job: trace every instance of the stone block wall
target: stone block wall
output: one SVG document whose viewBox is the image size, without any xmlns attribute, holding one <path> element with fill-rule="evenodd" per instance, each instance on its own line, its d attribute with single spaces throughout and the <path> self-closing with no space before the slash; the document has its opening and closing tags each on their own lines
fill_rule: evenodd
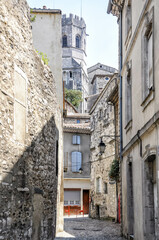
<svg viewBox="0 0 159 240">
<path fill-rule="evenodd" d="M 60 195 L 60 187 L 62 183 L 61 164 L 59 156 L 62 151 L 62 128 L 61 111 L 56 99 L 56 94 L 55 81 L 48 67 L 45 66 L 33 48 L 30 21 L 30 10 L 26 2 L 21 0 L 2 0 L 0 8 L 0 63 L 1 61 L 0 70 L 0 199 L 0 239 L 20 240 L 31 239 L 35 240 L 40 239 L 54 239 L 56 228 L 56 214 L 57 203 L 62 202 L 62 192 Z M 59 193 L 57 196 L 57 187 Z"/>
<path fill-rule="evenodd" d="M 112 78 L 105 87 L 93 106 L 90 111 L 91 117 L 91 148 L 90 146 L 91 152 L 90 156 L 91 166 L 91 188 L 90 192 L 91 200 L 90 216 L 93 218 L 107 218 L 109 217 L 116 218 L 117 214 L 116 201 L 116 183 L 109 178 L 109 173 L 112 163 L 115 158 L 115 144 L 114 137 L 110 137 L 115 135 L 115 117 L 114 108 L 112 104 L 108 104 L 108 99 L 116 85 L 116 81 L 115 78 Z M 106 146 L 105 152 L 101 156 L 99 152 L 100 151 L 98 146 L 101 140 L 101 137 Z M 99 190 L 98 187 L 98 179 L 99 181 Z"/>
</svg>

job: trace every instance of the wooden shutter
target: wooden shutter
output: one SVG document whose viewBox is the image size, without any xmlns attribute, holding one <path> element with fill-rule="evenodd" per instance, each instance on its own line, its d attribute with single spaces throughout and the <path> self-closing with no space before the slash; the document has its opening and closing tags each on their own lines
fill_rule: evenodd
<svg viewBox="0 0 159 240">
<path fill-rule="evenodd" d="M 76 152 L 77 154 L 77 158 L 76 162 L 77 164 L 76 171 L 78 172 L 81 167 L 82 160 L 82 156 L 81 152 Z"/>
<path fill-rule="evenodd" d="M 77 144 L 80 144 L 80 136 L 77 136 Z"/>
<path fill-rule="evenodd" d="M 72 152 L 72 172 L 76 172 L 76 152 Z"/>
<path fill-rule="evenodd" d="M 75 135 L 74 134 L 72 140 L 73 144 L 77 144 L 76 143 L 77 136 Z"/>
</svg>

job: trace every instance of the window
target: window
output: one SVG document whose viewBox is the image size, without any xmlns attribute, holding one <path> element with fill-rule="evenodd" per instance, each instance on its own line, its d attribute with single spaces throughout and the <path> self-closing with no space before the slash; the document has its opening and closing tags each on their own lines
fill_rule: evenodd
<svg viewBox="0 0 159 240">
<path fill-rule="evenodd" d="M 96 180 L 96 193 L 100 193 L 101 191 L 101 180 L 99 176 Z"/>
<path fill-rule="evenodd" d="M 143 97 L 143 101 L 147 98 L 152 91 L 153 89 L 153 50 L 153 32 L 152 19 L 150 20 L 149 18 L 151 17 L 147 16 L 146 17 L 146 21 L 143 33 L 142 42 L 142 75 L 143 91 L 142 95 Z"/>
<path fill-rule="evenodd" d="M 77 34 L 76 39 L 76 48 L 80 48 L 80 38 Z"/>
<path fill-rule="evenodd" d="M 74 144 L 75 144 L 79 145 L 80 143 L 80 136 L 78 135 L 73 135 L 72 142 Z"/>
<path fill-rule="evenodd" d="M 108 194 L 108 185 L 105 181 L 104 184 L 104 194 Z"/>
<path fill-rule="evenodd" d="M 80 167 L 81 169 L 82 159 L 82 153 L 80 152 L 72 152 L 72 172 L 79 172 Z"/>
<path fill-rule="evenodd" d="M 70 70 L 70 78 L 72 78 L 72 72 Z"/>
<path fill-rule="evenodd" d="M 126 39 L 127 37 L 132 25 L 132 15 L 131 4 L 131 0 L 128 0 L 128 3 L 126 9 L 126 14 L 125 21 L 126 21 L 125 25 L 125 29 L 126 33 L 125 32 L 126 35 Z"/>
<path fill-rule="evenodd" d="M 126 124 L 128 124 L 132 119 L 132 77 L 131 62 L 128 62 L 127 65 L 126 80 L 126 92 L 125 96 L 126 94 L 125 98 L 126 96 L 125 100 L 126 98 L 125 104 L 125 108 L 126 120 Z"/>
<path fill-rule="evenodd" d="M 68 201 L 64 201 L 64 205 L 68 205 Z"/>
<path fill-rule="evenodd" d="M 77 123 L 80 123 L 80 119 L 77 119 Z"/>
<path fill-rule="evenodd" d="M 65 34 L 62 39 L 62 45 L 63 47 L 67 47 L 67 36 Z"/>
<path fill-rule="evenodd" d="M 99 111 L 99 118 L 100 120 L 103 116 L 103 112 L 101 108 Z"/>
</svg>

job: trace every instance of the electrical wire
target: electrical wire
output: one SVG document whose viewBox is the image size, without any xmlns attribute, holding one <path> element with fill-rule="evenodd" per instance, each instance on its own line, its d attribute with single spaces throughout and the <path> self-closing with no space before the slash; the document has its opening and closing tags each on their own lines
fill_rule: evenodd
<svg viewBox="0 0 159 240">
<path fill-rule="evenodd" d="M 89 164 L 91 164 L 92 162 L 92 164 L 99 161 L 104 161 L 104 160 L 113 156 L 115 156 L 115 152 L 113 155 L 108 155 L 110 156 L 105 157 L 102 159 L 100 158 L 97 160 L 85 162 L 82 164 L 81 165 L 83 166 Z M 64 168 L 70 168 L 80 166 L 78 164 L 74 164 L 72 165 L 64 166 Z M 98 155 L 101 156 L 103 155 Z"/>
</svg>

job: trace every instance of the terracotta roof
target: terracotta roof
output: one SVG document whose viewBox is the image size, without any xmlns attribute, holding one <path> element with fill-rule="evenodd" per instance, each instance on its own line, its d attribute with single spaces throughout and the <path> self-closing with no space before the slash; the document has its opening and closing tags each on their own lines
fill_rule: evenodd
<svg viewBox="0 0 159 240">
<path fill-rule="evenodd" d="M 68 118 L 78 118 L 82 119 L 83 117 L 83 119 L 88 118 L 90 118 L 90 115 L 86 113 L 82 114 L 83 113 L 72 113 L 74 114 L 69 114 L 65 117 Z"/>
<path fill-rule="evenodd" d="M 86 133 L 90 133 L 90 123 L 85 123 L 81 124 L 83 123 L 74 124 L 70 124 L 64 123 L 63 128 L 64 126 L 64 132 L 77 132 Z"/>
</svg>

